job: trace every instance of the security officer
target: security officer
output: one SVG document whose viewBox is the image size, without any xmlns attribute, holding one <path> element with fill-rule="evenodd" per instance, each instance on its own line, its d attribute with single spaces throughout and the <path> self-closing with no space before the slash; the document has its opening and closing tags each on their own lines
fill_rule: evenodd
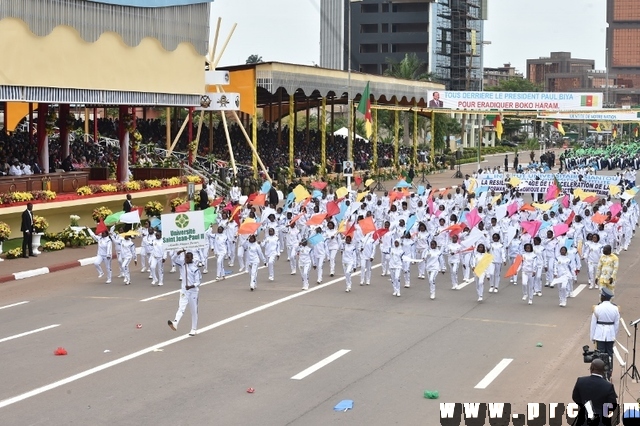
<svg viewBox="0 0 640 426">
<path fill-rule="evenodd" d="M 613 365 L 613 349 L 616 336 L 618 332 L 620 317 L 619 308 L 610 301 L 613 297 L 613 292 L 604 286 L 601 291 L 601 301 L 598 305 L 594 306 L 591 322 L 590 339 L 596 342 L 597 349 L 602 352 L 606 352 L 609 356 L 609 364 L 610 368 L 609 372 L 611 373 Z"/>
</svg>

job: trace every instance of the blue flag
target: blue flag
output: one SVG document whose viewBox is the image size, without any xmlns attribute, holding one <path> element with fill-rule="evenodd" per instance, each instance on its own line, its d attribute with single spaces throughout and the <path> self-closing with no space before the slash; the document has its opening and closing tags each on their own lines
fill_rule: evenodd
<svg viewBox="0 0 640 426">
<path fill-rule="evenodd" d="M 324 236 L 321 234 L 317 233 L 310 237 L 309 237 L 307 241 L 310 246 L 314 246 L 324 241 Z"/>
</svg>

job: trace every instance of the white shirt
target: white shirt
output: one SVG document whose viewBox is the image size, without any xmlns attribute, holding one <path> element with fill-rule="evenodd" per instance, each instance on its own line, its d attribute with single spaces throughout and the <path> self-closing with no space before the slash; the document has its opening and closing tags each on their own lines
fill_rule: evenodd
<svg viewBox="0 0 640 426">
<path fill-rule="evenodd" d="M 261 261 L 264 263 L 266 262 L 264 255 L 261 248 L 256 241 L 253 243 L 248 243 L 245 251 L 248 265 L 257 264 Z"/>
<path fill-rule="evenodd" d="M 181 275 L 183 278 L 181 285 L 181 292 L 198 292 L 201 283 L 201 279 L 202 275 L 200 270 L 194 262 L 187 264 L 185 262 L 184 254 L 181 253 L 180 255 L 174 254 L 171 259 L 174 264 L 181 268 Z M 196 287 L 188 289 L 187 291 L 186 287 L 187 285 Z"/>
<path fill-rule="evenodd" d="M 157 259 L 163 258 L 161 259 L 166 259 L 167 255 L 167 254 L 164 250 L 163 242 L 162 238 L 158 239 L 159 238 L 155 238 L 152 242 L 151 251 L 151 256 Z"/>
</svg>

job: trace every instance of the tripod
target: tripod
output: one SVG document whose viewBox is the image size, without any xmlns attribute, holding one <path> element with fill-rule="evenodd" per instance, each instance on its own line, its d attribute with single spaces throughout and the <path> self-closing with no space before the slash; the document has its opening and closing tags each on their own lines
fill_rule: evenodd
<svg viewBox="0 0 640 426">
<path fill-rule="evenodd" d="M 380 171 L 378 170 L 376 182 L 376 184 L 373 188 L 372 190 L 375 191 L 386 191 L 386 188 L 384 187 L 380 178 Z"/>
<path fill-rule="evenodd" d="M 428 179 L 426 177 L 425 171 L 425 167 L 423 167 L 421 173 L 421 178 L 420 183 L 425 183 L 429 185 L 430 185 L 430 183 Z"/>
<path fill-rule="evenodd" d="M 636 345 L 637 337 L 638 323 L 640 322 L 640 318 L 639 320 L 634 321 L 630 324 L 634 326 L 634 335 L 633 352 L 633 356 L 632 363 L 626 371 L 622 377 L 626 375 L 630 377 L 632 381 L 635 380 L 640 381 L 640 375 L 637 368 L 635 363 L 636 361 Z"/>
<path fill-rule="evenodd" d="M 454 178 L 461 179 L 463 178 L 463 174 L 461 172 L 461 165 L 458 159 L 456 159 L 457 166 L 457 170 L 455 174 L 451 177 Z"/>
</svg>

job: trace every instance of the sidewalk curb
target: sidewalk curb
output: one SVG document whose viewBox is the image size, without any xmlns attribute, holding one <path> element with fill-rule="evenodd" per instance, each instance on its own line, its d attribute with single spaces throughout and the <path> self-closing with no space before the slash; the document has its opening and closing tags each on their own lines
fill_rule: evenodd
<svg viewBox="0 0 640 426">
<path fill-rule="evenodd" d="M 16 272 L 9 275 L 0 276 L 0 283 L 4 283 L 38 276 L 82 266 L 93 264 L 96 258 L 92 257 L 69 262 L 62 263 L 47 267 L 42 267 L 30 270 Z"/>
</svg>

